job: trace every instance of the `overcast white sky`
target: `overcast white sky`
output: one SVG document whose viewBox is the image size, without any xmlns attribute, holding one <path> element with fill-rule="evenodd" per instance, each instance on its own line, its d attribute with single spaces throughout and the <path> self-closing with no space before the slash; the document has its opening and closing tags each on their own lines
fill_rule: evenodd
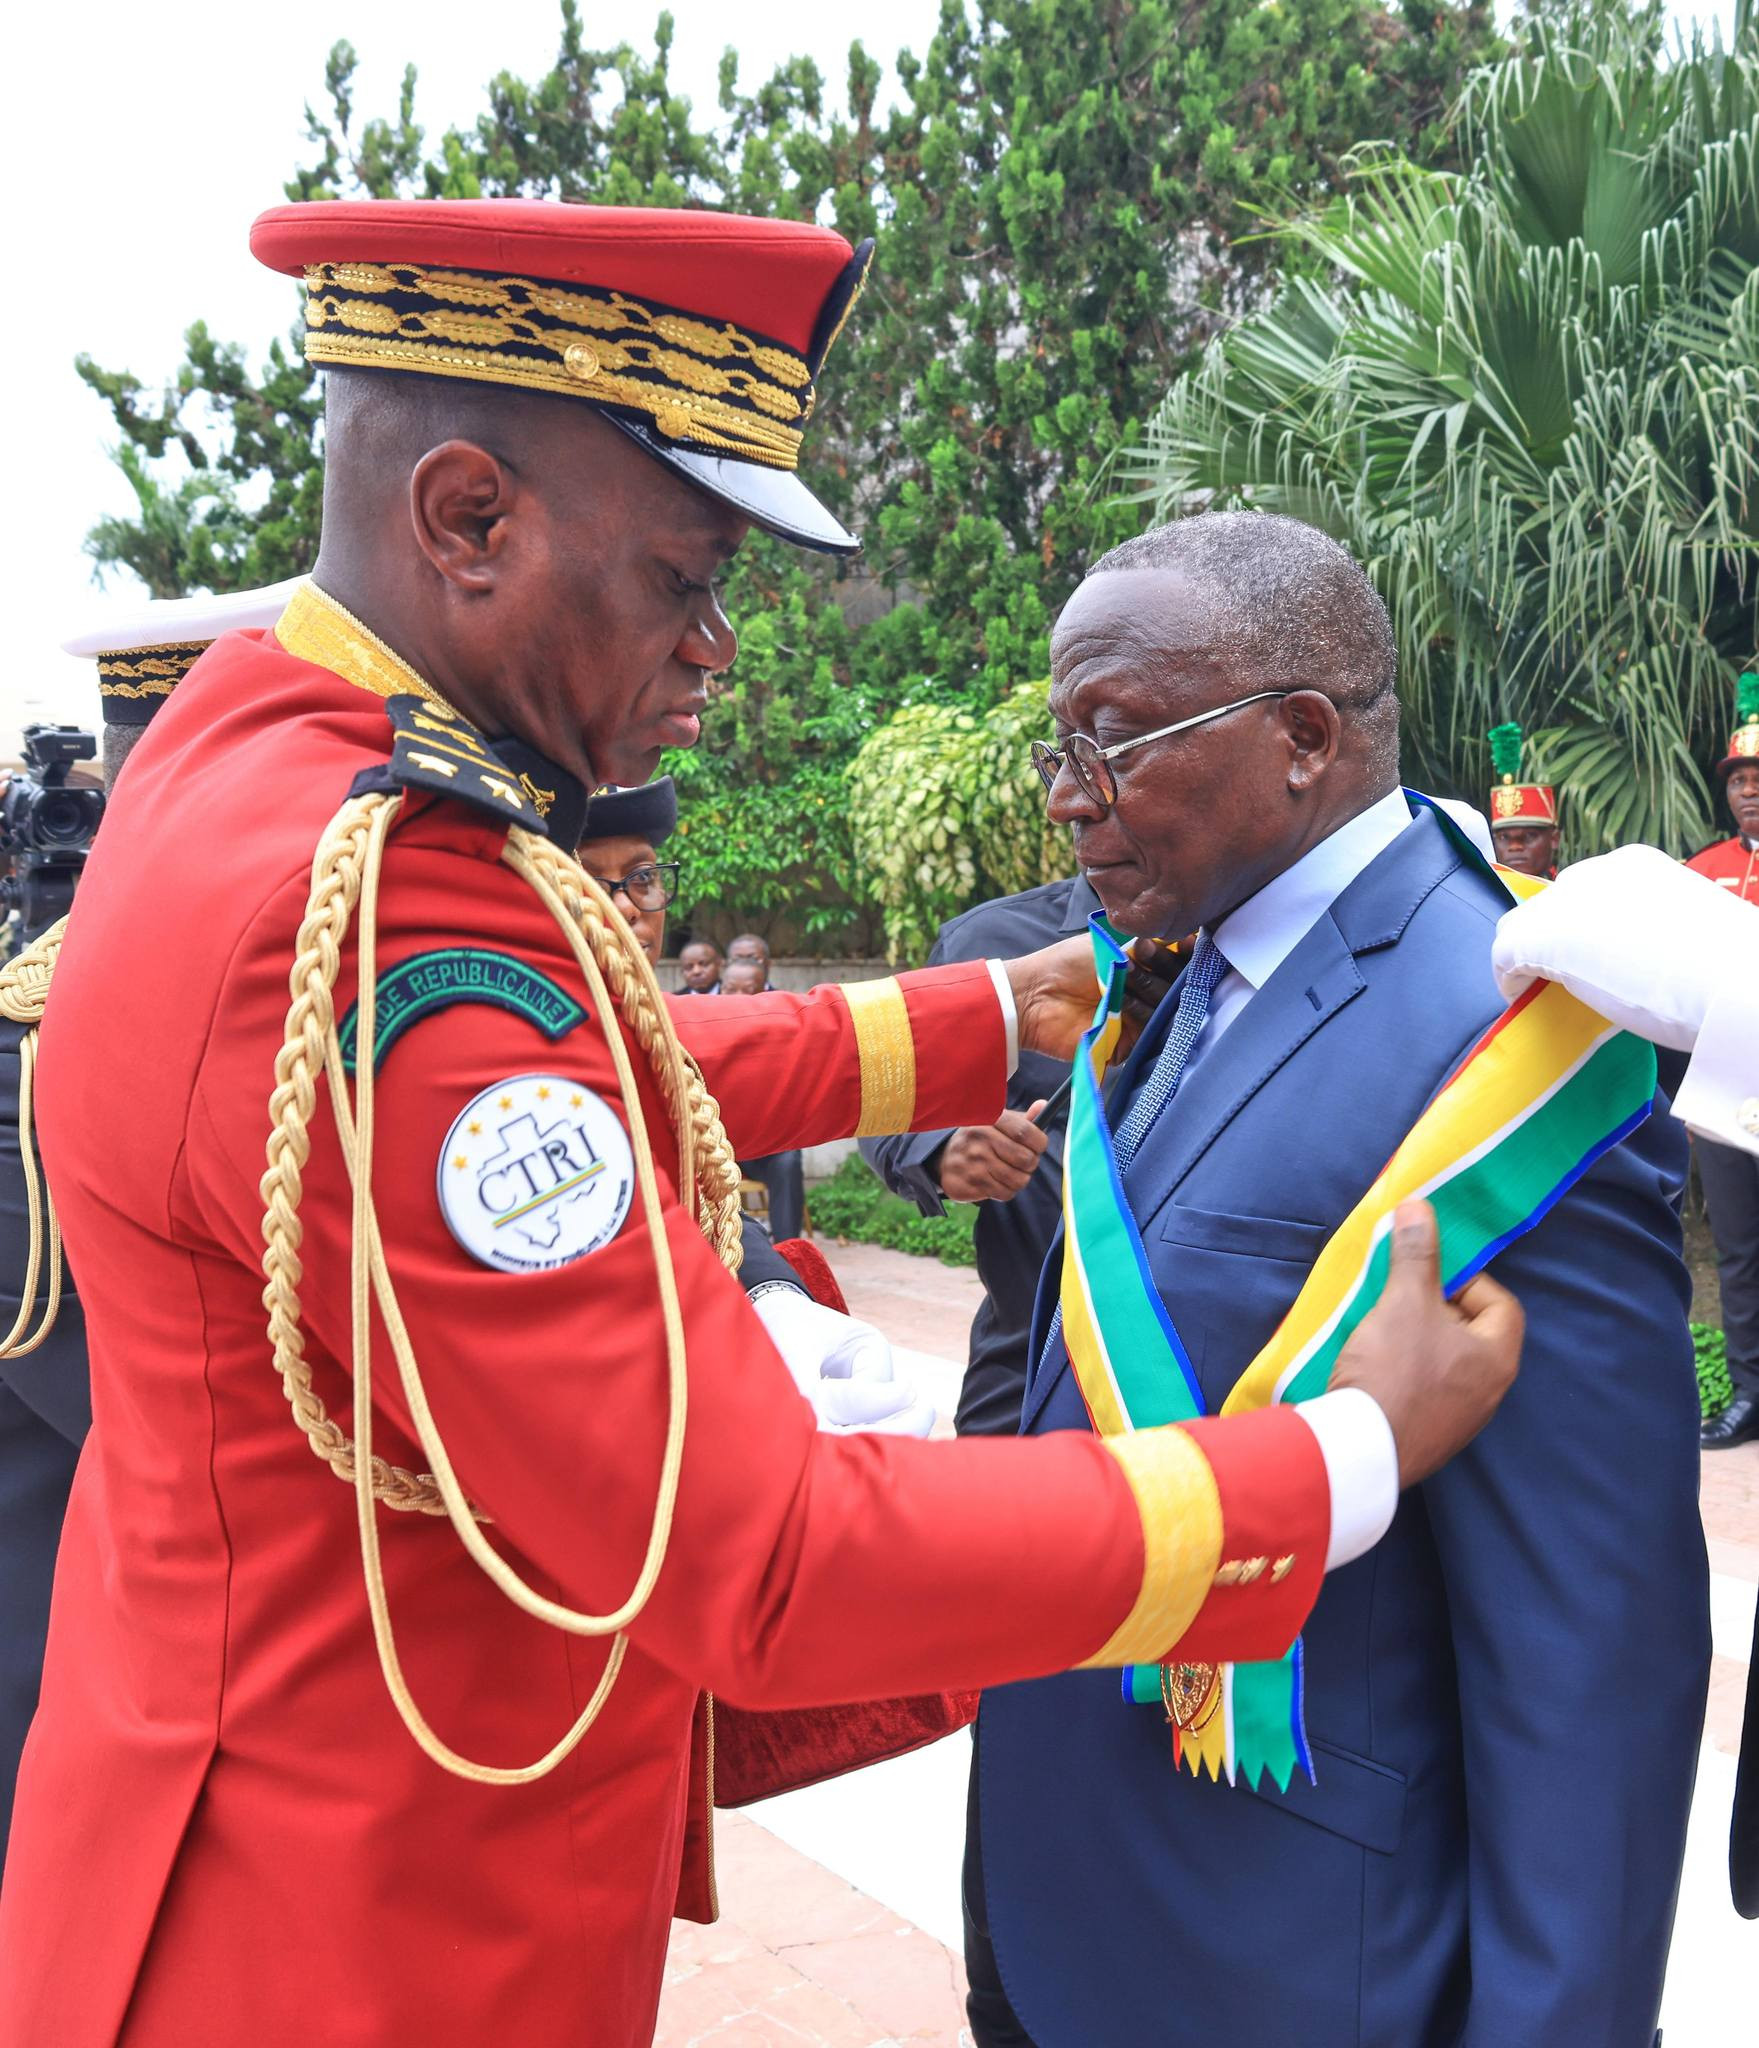
<svg viewBox="0 0 1759 2048">
<path fill-rule="evenodd" d="M 475 116 L 488 78 L 504 67 L 528 78 L 546 69 L 558 40 L 558 0 L 503 0 L 481 12 L 450 5 L 415 10 L 394 0 L 316 0 L 264 8 L 188 0 L 157 8 L 112 0 L 30 8 L 9 37 L 7 107 L 15 268 L 5 342 L 12 477 L 7 555 L 13 654 L 0 684 L 0 750 L 11 752 L 17 726 L 32 716 L 92 721 L 97 702 L 90 666 L 59 654 L 59 640 L 140 595 L 122 576 L 97 591 L 80 542 L 102 512 L 128 510 L 130 493 L 106 457 L 114 433 L 105 408 L 74 378 L 72 358 L 82 350 L 155 386 L 180 360 L 180 333 L 195 316 L 256 353 L 290 325 L 296 296 L 287 283 L 252 264 L 245 241 L 250 219 L 282 198 L 281 184 L 303 151 L 303 105 L 321 92 L 326 52 L 343 36 L 359 51 L 358 112 L 392 112 L 403 63 L 419 67 L 417 114 L 432 135 Z M 925 48 L 939 14 L 938 0 L 713 0 L 674 0 L 674 80 L 701 110 L 713 109 L 720 51 L 733 42 L 749 84 L 793 51 L 812 53 L 840 95 L 847 45 L 858 36 L 888 66 L 899 47 Z M 643 40 L 660 9 L 582 0 L 589 41 Z M 1730 22 L 1734 0 L 1699 9 Z"/>
</svg>

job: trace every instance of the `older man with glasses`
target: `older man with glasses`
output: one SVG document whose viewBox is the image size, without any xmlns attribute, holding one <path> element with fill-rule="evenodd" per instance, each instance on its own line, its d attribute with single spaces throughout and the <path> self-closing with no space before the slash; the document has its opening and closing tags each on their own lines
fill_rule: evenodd
<svg viewBox="0 0 1759 2048">
<path fill-rule="evenodd" d="M 1659 2002 L 1708 1670 L 1707 1581 L 1698 1517 L 1695 1400 L 1677 1216 L 1684 1147 L 1667 1118 L 1644 1120 L 1654 1068 L 1634 1046 L 1623 1123 L 1594 1142 L 1561 1130 L 1539 1207 L 1481 1231 L 1482 1255 L 1528 1308 L 1528 1368 L 1492 1427 L 1404 1501 L 1378 1552 L 1329 1576 L 1295 1658 L 1281 1667 L 1173 1664 L 1116 1678 L 1083 1672 L 986 1691 L 979 1727 L 978 1805 L 988 1937 L 971 1954 L 972 2028 L 980 2048 L 1068 2048 L 1163 2038 L 1324 2048 L 1648 2048 Z M 1502 1013 L 1490 947 L 1509 893 L 1452 818 L 1400 784 L 1394 631 L 1371 582 L 1331 539 L 1289 518 L 1234 512 L 1191 517 L 1128 542 L 1100 561 L 1060 616 L 1052 640 L 1054 738 L 1034 747 L 1051 814 L 1119 932 L 1199 941 L 1103 1104 L 1089 1091 L 1085 1136 L 1071 1123 L 1068 1217 L 1040 1287 L 1022 1429 L 1031 1435 L 1116 1426 L 1278 1397 L 1290 1379 L 1259 1376 L 1297 1296 L 1364 1272 L 1345 1226 L 1420 1117 L 1478 1045 Z M 1531 1070 L 1503 1051 L 1501 1070 L 1544 1107 Z M 1446 1171 L 1481 1157 L 1459 1141 Z"/>
</svg>

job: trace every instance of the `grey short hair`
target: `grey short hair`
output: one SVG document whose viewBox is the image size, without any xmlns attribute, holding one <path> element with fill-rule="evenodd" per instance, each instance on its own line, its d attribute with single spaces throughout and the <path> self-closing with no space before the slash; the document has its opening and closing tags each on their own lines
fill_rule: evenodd
<svg viewBox="0 0 1759 2048">
<path fill-rule="evenodd" d="M 1146 531 L 1119 544 L 1093 564 L 1090 575 L 1135 570 L 1178 572 L 1201 584 L 1217 609 L 1236 672 L 1252 685 L 1311 688 L 1329 697 L 1342 712 L 1361 718 L 1374 764 L 1397 772 L 1396 641 L 1386 605 L 1348 551 L 1318 529 L 1286 516 L 1240 509 L 1198 514 Z"/>
</svg>

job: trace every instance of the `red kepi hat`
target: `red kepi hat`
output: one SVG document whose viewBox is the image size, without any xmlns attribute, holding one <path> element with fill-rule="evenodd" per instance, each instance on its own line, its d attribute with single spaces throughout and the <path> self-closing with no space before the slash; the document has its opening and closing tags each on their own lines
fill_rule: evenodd
<svg viewBox="0 0 1759 2048">
<path fill-rule="evenodd" d="M 1715 765 L 1718 784 L 1724 784 L 1735 768 L 1759 765 L 1759 674 L 1749 673 L 1741 674 L 1737 686 L 1737 725 L 1730 738 L 1727 755 Z"/>
<path fill-rule="evenodd" d="M 1554 786 L 1521 780 L 1523 741 L 1520 725 L 1510 722 L 1493 727 L 1487 734 L 1496 781 L 1491 790 L 1491 827 L 1493 832 L 1504 827 L 1556 826 L 1558 822 Z"/>
<path fill-rule="evenodd" d="M 265 265 L 306 281 L 306 356 L 314 365 L 357 367 L 518 386 L 586 401 L 666 466 L 783 539 L 830 553 L 856 553 L 860 544 L 802 483 L 795 471 L 820 369 L 863 284 L 873 251 L 818 225 L 698 211 L 590 206 L 538 200 L 314 201 L 271 209 L 252 225 L 251 250 Z"/>
</svg>

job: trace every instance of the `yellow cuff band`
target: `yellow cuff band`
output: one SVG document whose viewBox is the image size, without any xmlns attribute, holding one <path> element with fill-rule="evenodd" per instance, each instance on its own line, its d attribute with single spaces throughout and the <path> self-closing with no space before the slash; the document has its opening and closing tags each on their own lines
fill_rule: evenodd
<svg viewBox="0 0 1759 2048">
<path fill-rule="evenodd" d="M 1104 1646 L 1080 1668 L 1097 1668 L 1158 1661 L 1185 1633 L 1206 1599 L 1221 1559 L 1223 1527 L 1219 1491 L 1207 1460 L 1190 1435 L 1175 1427 L 1162 1427 L 1099 1439 L 1121 1466 L 1134 1494 L 1143 1529 L 1145 1556 L 1143 1581 L 1132 1609 Z"/>
<path fill-rule="evenodd" d="M 916 1058 L 913 1034 L 906 1001 L 895 976 L 875 981 L 843 984 L 842 991 L 851 1015 L 859 1054 L 861 1097 L 857 1137 L 908 1131 L 914 1119 L 916 1100 Z"/>
</svg>

